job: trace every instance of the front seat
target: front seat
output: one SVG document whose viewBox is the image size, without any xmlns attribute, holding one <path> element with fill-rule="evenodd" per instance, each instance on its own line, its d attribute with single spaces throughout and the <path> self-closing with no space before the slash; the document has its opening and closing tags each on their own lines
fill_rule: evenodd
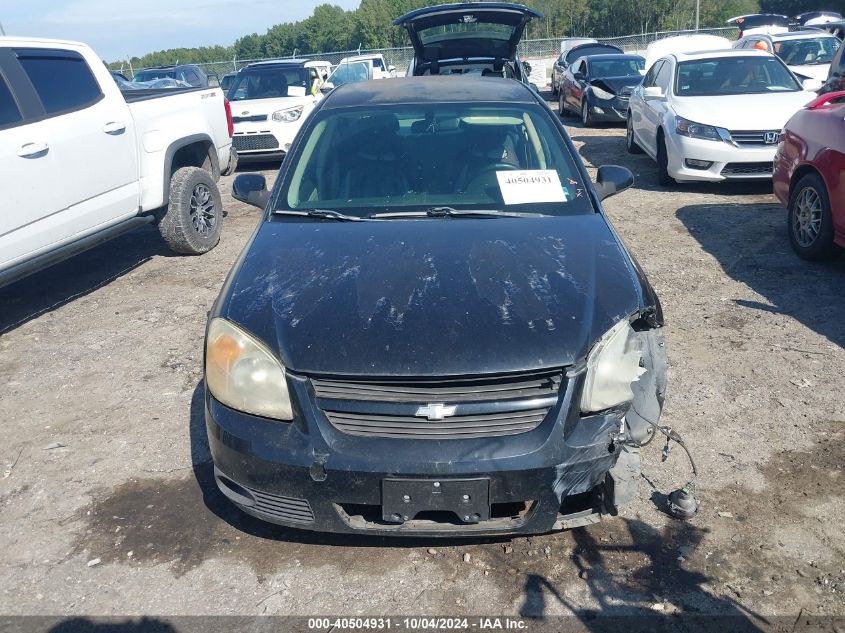
<svg viewBox="0 0 845 633">
<path fill-rule="evenodd" d="M 353 149 L 347 157 L 342 180 L 341 192 L 344 199 L 349 200 L 372 198 L 387 198 L 407 193 L 409 187 L 407 158 L 404 145 L 399 134 L 399 122 L 394 115 L 386 113 L 367 116 L 362 122 L 364 128 L 354 136 L 349 146 Z"/>
</svg>

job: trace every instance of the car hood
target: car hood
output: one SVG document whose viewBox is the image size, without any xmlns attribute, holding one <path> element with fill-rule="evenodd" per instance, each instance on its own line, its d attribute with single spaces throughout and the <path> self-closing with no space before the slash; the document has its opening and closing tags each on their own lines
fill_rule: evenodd
<svg viewBox="0 0 845 633">
<path fill-rule="evenodd" d="M 409 12 L 394 21 L 394 25 L 403 27 L 407 30 L 417 58 L 428 61 L 461 58 L 480 58 L 513 59 L 526 24 L 533 18 L 543 18 L 543 13 L 523 5 L 503 2 L 479 2 L 447 4 L 422 8 Z M 476 28 L 476 24 L 493 26 L 489 29 Z"/>
<path fill-rule="evenodd" d="M 671 105 L 677 115 L 698 123 L 734 130 L 780 130 L 791 116 L 815 97 L 814 93 L 802 91 L 793 92 L 719 96 L 689 97 L 676 97 Z"/>
<path fill-rule="evenodd" d="M 642 75 L 635 75 L 633 76 L 611 77 L 598 78 L 591 80 L 590 84 L 597 87 L 615 94 L 622 94 L 631 95 L 631 89 L 641 84 L 644 78 Z"/>
<path fill-rule="evenodd" d="M 239 100 L 230 102 L 234 122 L 237 123 L 241 119 L 247 119 L 258 116 L 270 116 L 274 112 L 303 105 L 313 104 L 323 96 L 321 95 L 316 96 L 309 95 L 304 96 L 295 96 L 260 99 Z"/>
<path fill-rule="evenodd" d="M 643 308 L 643 290 L 629 258 L 600 214 L 552 218 L 399 220 L 371 222 L 344 222 L 271 219 L 260 227 L 228 285 L 218 312 L 261 338 L 290 370 L 303 373 L 360 376 L 441 376 L 507 372 L 569 365 L 586 355 L 592 345 L 611 325 Z"/>
<path fill-rule="evenodd" d="M 824 64 L 800 65 L 790 65 L 789 67 L 792 72 L 799 76 L 799 80 L 803 77 L 818 80 L 823 82 L 827 80 L 830 68 L 830 63 L 826 63 Z"/>
</svg>

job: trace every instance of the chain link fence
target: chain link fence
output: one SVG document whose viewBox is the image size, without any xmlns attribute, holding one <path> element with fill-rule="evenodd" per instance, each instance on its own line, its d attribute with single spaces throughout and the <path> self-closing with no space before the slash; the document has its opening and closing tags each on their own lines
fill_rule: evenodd
<svg viewBox="0 0 845 633">
<path fill-rule="evenodd" d="M 739 32 L 735 27 L 709 29 L 653 32 L 605 38 L 594 38 L 601 42 L 615 45 L 628 52 L 644 51 L 650 43 L 667 37 L 697 33 L 723 36 L 734 40 Z M 388 66 L 395 66 L 398 75 L 404 75 L 413 57 L 413 49 L 409 47 L 400 48 L 368 49 L 329 52 L 316 54 L 297 54 L 297 50 L 289 58 L 317 60 L 325 60 L 336 66 L 344 58 L 362 54 L 382 54 Z M 519 46 L 519 55 L 524 60 L 534 62 L 545 62 L 547 78 L 551 72 L 551 67 L 560 53 L 560 45 L 562 38 L 523 40 Z M 235 59 L 231 60 L 196 64 L 214 79 L 236 71 L 254 62 L 285 58 Z M 119 69 L 125 73 L 132 74 L 141 68 L 131 69 L 128 64 Z"/>
</svg>

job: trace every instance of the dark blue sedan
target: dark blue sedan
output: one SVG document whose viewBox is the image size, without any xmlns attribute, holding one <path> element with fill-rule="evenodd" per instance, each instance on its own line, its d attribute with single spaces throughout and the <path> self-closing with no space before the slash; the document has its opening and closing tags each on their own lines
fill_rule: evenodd
<svg viewBox="0 0 845 633">
<path fill-rule="evenodd" d="M 234 197 L 263 208 L 262 220 L 235 265 L 209 315 L 205 350 L 206 422 L 218 489 L 246 513 L 273 523 L 315 530 L 364 534 L 441 536 L 534 533 L 588 524 L 632 500 L 639 480 L 639 446 L 650 437 L 644 415 L 656 423 L 664 400 L 666 360 L 661 340 L 662 311 L 655 293 L 605 217 L 601 200 L 633 184 L 632 173 L 621 167 L 603 166 L 594 185 L 561 123 L 534 90 L 519 81 L 491 77 L 419 77 L 347 84 L 322 100 L 294 140 L 271 192 L 260 175 L 240 174 L 233 184 Z"/>
</svg>

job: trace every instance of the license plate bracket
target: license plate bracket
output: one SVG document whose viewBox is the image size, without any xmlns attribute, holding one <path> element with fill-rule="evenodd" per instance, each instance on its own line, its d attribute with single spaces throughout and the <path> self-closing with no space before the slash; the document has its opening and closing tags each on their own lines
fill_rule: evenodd
<svg viewBox="0 0 845 633">
<path fill-rule="evenodd" d="M 389 478 L 382 481 L 382 504 L 383 520 L 395 523 L 401 523 L 413 519 L 418 513 L 428 511 L 447 511 L 454 512 L 460 520 L 466 523 L 476 523 L 490 519 L 489 487 L 489 478 L 461 479 L 411 479 Z"/>
</svg>

